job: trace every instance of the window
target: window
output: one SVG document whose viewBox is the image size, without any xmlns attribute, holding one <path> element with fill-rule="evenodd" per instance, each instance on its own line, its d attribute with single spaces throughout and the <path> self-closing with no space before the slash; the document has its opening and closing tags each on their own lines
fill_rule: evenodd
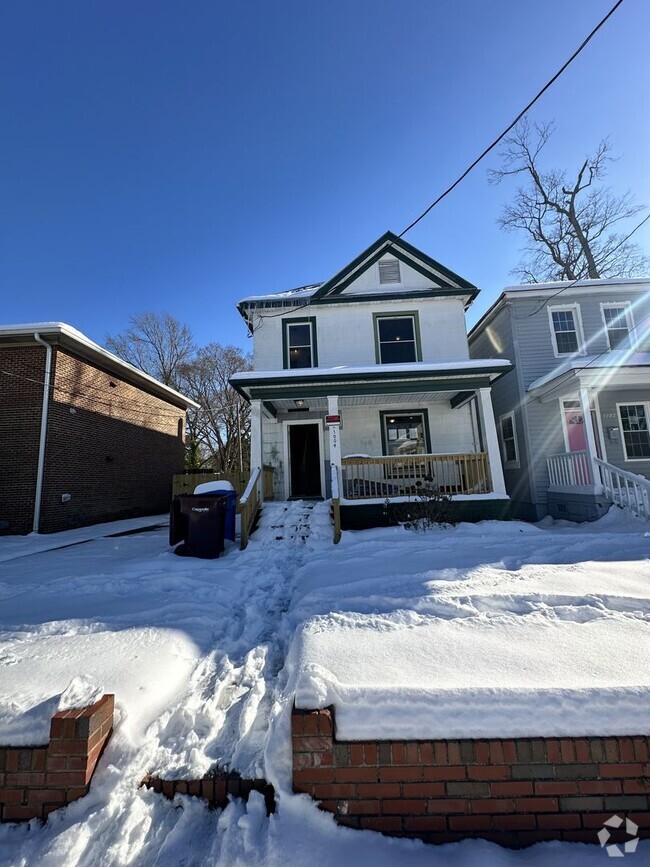
<svg viewBox="0 0 650 867">
<path fill-rule="evenodd" d="M 316 321 L 315 317 L 305 318 L 283 319 L 283 343 L 284 369 L 310 368 L 318 366 L 316 335 Z"/>
<path fill-rule="evenodd" d="M 381 412 L 382 424 L 382 438 L 384 449 L 384 454 L 388 456 L 404 456 L 418 454 L 426 454 L 430 451 L 427 413 L 423 409 L 406 414 L 386 412 Z"/>
<path fill-rule="evenodd" d="M 386 316 L 374 315 L 375 325 L 376 360 L 379 364 L 402 363 L 412 362 L 421 360 L 419 329 L 417 313 L 406 313 L 395 316 Z"/>
<path fill-rule="evenodd" d="M 555 356 L 571 355 L 577 353 L 584 354 L 580 317 L 578 304 L 558 307 L 549 307 L 549 315 Z"/>
<path fill-rule="evenodd" d="M 647 404 L 617 404 L 621 427 L 626 460 L 641 460 L 650 458 L 650 433 L 648 429 L 648 416 Z"/>
<path fill-rule="evenodd" d="M 392 284 L 401 282 L 400 267 L 399 259 L 389 258 L 385 258 L 379 261 L 379 280 L 380 284 Z"/>
<path fill-rule="evenodd" d="M 610 350 L 629 347 L 629 335 L 633 328 L 631 310 L 629 303 L 617 304 L 613 303 L 601 304 L 602 316 Z"/>
<path fill-rule="evenodd" d="M 515 468 L 519 467 L 519 460 L 515 426 L 514 413 L 512 412 L 499 417 L 499 425 L 501 437 L 503 459 L 505 467 Z"/>
</svg>

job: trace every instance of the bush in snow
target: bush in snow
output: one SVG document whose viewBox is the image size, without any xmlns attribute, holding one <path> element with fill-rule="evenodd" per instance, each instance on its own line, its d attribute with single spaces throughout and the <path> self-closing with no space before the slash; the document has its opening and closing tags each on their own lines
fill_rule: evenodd
<svg viewBox="0 0 650 867">
<path fill-rule="evenodd" d="M 408 491 L 409 497 L 408 502 L 392 502 L 387 498 L 384 507 L 384 513 L 391 523 L 402 525 L 407 529 L 422 532 L 434 528 L 448 527 L 456 523 L 451 506 L 452 499 L 450 495 L 442 493 L 434 485 L 432 477 L 427 476 L 422 481 L 418 480 Z"/>
</svg>

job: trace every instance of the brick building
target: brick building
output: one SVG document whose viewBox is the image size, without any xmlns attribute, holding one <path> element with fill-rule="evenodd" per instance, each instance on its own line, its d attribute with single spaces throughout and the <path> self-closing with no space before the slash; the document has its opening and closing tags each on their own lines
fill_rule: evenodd
<svg viewBox="0 0 650 867">
<path fill-rule="evenodd" d="M 172 475 L 183 468 L 186 410 L 195 403 L 95 344 L 79 332 L 64 323 L 41 323 L 0 328 L 0 533 L 23 534 L 36 530 L 44 534 L 106 521 L 166 512 L 169 507 Z"/>
</svg>

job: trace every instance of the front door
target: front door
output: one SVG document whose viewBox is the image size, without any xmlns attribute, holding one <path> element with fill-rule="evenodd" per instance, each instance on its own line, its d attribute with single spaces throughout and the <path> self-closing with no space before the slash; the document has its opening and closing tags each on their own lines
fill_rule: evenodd
<svg viewBox="0 0 650 867">
<path fill-rule="evenodd" d="M 584 424 L 584 415 L 579 401 L 575 400 L 563 400 L 563 408 L 567 443 L 569 452 L 582 451 L 587 450 L 587 442 Z M 597 456 L 602 459 L 602 452 L 596 411 L 592 407 L 591 412 L 592 425 L 594 432 Z"/>
<path fill-rule="evenodd" d="M 293 424 L 288 426 L 290 472 L 290 496 L 295 498 L 318 497 L 322 495 L 319 437 L 319 423 L 308 424 Z"/>
</svg>

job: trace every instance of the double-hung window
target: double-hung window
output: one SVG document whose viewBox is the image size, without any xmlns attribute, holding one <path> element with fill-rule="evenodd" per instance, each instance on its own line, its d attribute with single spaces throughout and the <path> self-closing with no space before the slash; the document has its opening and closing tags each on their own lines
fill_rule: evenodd
<svg viewBox="0 0 650 867">
<path fill-rule="evenodd" d="M 519 467 L 519 462 L 518 447 L 516 435 L 514 413 L 511 412 L 504 415 L 500 416 L 499 421 L 503 457 L 505 466 L 514 468 Z"/>
<path fill-rule="evenodd" d="M 607 336 L 609 347 L 611 350 L 630 347 L 629 339 L 633 326 L 630 303 L 625 303 L 607 303 L 601 304 L 601 309 L 604 326 Z"/>
<path fill-rule="evenodd" d="M 283 320 L 284 369 L 310 368 L 318 366 L 316 335 L 316 321 L 314 317 Z"/>
<path fill-rule="evenodd" d="M 392 315 L 374 314 L 376 354 L 376 360 L 378 364 L 404 363 L 420 361 L 421 355 L 418 316 L 416 311 Z"/>
<path fill-rule="evenodd" d="M 549 307 L 549 317 L 555 357 L 577 354 L 584 354 L 583 336 L 580 315 L 578 304 Z"/>
<path fill-rule="evenodd" d="M 639 403 L 637 404 L 617 404 L 618 413 L 620 419 L 624 450 L 626 460 L 637 460 L 650 459 L 650 432 L 648 426 L 648 403 Z"/>
</svg>

